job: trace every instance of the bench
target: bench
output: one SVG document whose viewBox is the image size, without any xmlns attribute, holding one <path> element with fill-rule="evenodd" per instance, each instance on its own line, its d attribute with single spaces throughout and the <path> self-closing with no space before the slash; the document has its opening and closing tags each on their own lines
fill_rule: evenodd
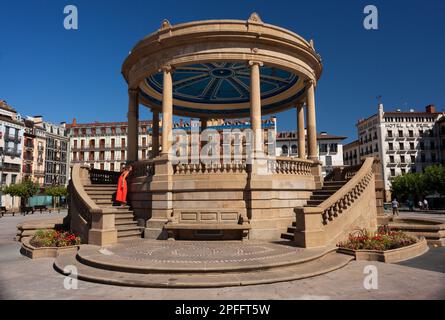
<svg viewBox="0 0 445 320">
<path fill-rule="evenodd" d="M 47 209 L 49 208 L 45 205 L 36 205 L 35 207 L 34 205 L 34 210 L 36 211 L 40 211 L 41 215 L 43 212 L 44 211 L 49 211 L 51 214 L 51 209 Z"/>
<path fill-rule="evenodd" d="M 169 222 L 163 226 L 166 231 L 168 235 L 168 239 L 176 239 L 180 230 L 188 230 L 201 232 L 201 235 L 209 237 L 213 236 L 214 237 L 222 236 L 222 233 L 215 233 L 215 231 L 233 230 L 237 230 L 241 231 L 241 236 L 242 240 L 246 240 L 251 227 L 249 223 L 236 224 L 232 223 L 201 223 L 203 224 L 195 223 L 179 223 Z"/>
<path fill-rule="evenodd" d="M 8 214 L 8 213 L 13 215 L 14 217 L 15 215 L 15 211 L 12 210 L 10 211 L 9 212 L 5 206 L 1 206 L 0 208 L 0 212 L 2 217 L 6 214 Z"/>
<path fill-rule="evenodd" d="M 20 209 L 23 214 L 24 215 L 29 214 L 31 211 L 31 214 L 34 214 L 34 207 L 30 207 L 22 206 L 24 207 L 20 207 L 22 208 Z"/>
</svg>

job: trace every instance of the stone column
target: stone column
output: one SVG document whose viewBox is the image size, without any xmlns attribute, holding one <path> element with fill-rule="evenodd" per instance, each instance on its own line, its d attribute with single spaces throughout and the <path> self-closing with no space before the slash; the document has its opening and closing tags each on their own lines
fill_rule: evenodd
<svg viewBox="0 0 445 320">
<path fill-rule="evenodd" d="M 127 161 L 133 162 L 138 160 L 138 139 L 139 117 L 139 106 L 138 93 L 139 93 L 138 89 L 128 89 L 129 101 L 129 105 L 127 117 L 128 117 L 127 143 Z"/>
<path fill-rule="evenodd" d="M 172 125 L 173 103 L 173 95 L 172 74 L 172 70 L 171 66 L 165 66 L 162 68 L 163 74 L 163 90 L 162 113 L 162 154 L 167 155 L 170 153 L 172 144 Z"/>
<path fill-rule="evenodd" d="M 253 144 L 253 148 L 255 155 L 263 150 L 263 144 L 261 122 L 261 98 L 260 75 L 260 66 L 263 66 L 263 63 L 258 61 L 249 61 L 249 65 L 251 66 L 251 74 L 250 95 L 251 107 L 250 111 L 251 123 L 251 127 L 254 135 Z"/>
<path fill-rule="evenodd" d="M 317 151 L 317 138 L 316 123 L 315 100 L 315 80 L 307 80 L 308 87 L 307 92 L 307 127 L 308 135 L 307 133 L 308 139 L 308 158 L 311 160 L 318 160 Z"/>
<path fill-rule="evenodd" d="M 299 158 L 304 159 L 306 158 L 305 134 L 304 113 L 304 107 L 302 103 L 298 105 L 297 104 L 296 110 L 297 108 L 297 120 L 298 140 L 298 154 Z"/>
<path fill-rule="evenodd" d="M 153 158 L 157 157 L 159 154 L 159 111 L 155 110 L 152 110 L 153 115 L 152 124 L 152 154 Z"/>
</svg>

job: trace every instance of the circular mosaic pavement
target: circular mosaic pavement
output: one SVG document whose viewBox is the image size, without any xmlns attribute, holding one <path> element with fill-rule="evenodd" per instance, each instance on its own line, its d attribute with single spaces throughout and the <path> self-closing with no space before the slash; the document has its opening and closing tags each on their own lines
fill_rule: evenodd
<svg viewBox="0 0 445 320">
<path fill-rule="evenodd" d="M 200 241 L 167 241 L 145 240 L 135 240 L 127 241 L 104 248 L 92 246 L 83 246 L 78 254 L 81 261 L 87 264 L 115 270 L 133 270 L 137 272 L 156 272 L 168 270 L 177 272 L 186 271 L 201 271 L 248 270 L 290 265 L 317 258 L 322 254 L 326 253 L 326 249 L 320 250 L 310 250 L 299 248 L 284 244 L 262 242 L 220 241 L 216 242 Z"/>
</svg>

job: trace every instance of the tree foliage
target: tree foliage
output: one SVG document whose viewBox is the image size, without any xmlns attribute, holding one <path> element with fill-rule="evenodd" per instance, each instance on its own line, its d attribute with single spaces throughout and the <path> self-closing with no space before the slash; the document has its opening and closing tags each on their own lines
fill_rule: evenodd
<svg viewBox="0 0 445 320">
<path fill-rule="evenodd" d="M 66 187 L 64 186 L 48 186 L 50 187 L 46 187 L 44 193 L 49 196 L 54 197 L 63 197 L 68 195 L 68 192 Z"/>
<path fill-rule="evenodd" d="M 9 195 L 15 197 L 13 196 L 19 197 L 22 199 L 22 203 L 28 199 L 32 197 L 38 193 L 40 189 L 38 184 L 28 180 L 27 180 L 17 184 L 12 184 L 8 186 L 3 187 L 2 192 Z"/>
<path fill-rule="evenodd" d="M 445 195 L 445 166 L 441 165 L 437 165 L 433 166 L 427 167 L 423 173 L 408 173 L 408 174 L 395 177 L 391 182 L 391 189 L 393 194 L 400 199 L 420 199 L 428 195 L 435 194 Z"/>
</svg>

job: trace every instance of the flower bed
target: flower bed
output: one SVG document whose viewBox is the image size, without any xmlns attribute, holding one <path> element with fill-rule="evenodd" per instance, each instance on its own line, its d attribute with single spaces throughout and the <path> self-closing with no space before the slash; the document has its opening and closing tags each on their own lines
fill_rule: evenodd
<svg viewBox="0 0 445 320">
<path fill-rule="evenodd" d="M 338 244 L 339 252 L 352 255 L 358 260 L 378 261 L 392 263 L 410 259 L 425 253 L 428 249 L 427 243 L 424 238 L 418 238 L 406 234 L 400 231 L 392 231 L 387 228 L 381 228 L 378 232 L 374 233 L 369 232 L 366 230 L 359 230 L 349 235 L 348 240 Z"/>
<path fill-rule="evenodd" d="M 24 239 L 20 252 L 24 255 L 32 259 L 52 257 L 56 257 L 63 252 L 77 252 L 81 242 L 80 238 L 75 235 L 65 231 L 51 230 L 38 230 L 32 238 Z"/>
<path fill-rule="evenodd" d="M 33 246 L 38 248 L 43 247 L 64 247 L 71 246 L 80 245 L 81 241 L 79 237 L 71 233 L 66 231 L 50 230 L 38 230 L 32 238 L 31 237 L 30 244 Z"/>
</svg>

